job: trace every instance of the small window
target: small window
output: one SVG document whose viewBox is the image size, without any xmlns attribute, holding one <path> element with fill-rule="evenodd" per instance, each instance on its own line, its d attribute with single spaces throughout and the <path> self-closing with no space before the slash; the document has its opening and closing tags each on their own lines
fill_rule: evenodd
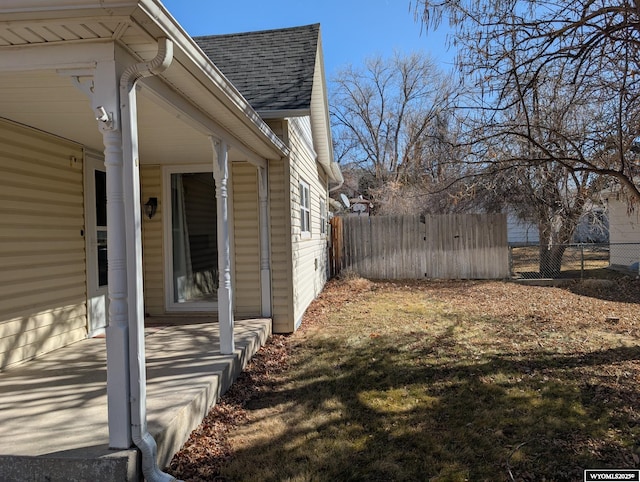
<svg viewBox="0 0 640 482">
<path fill-rule="evenodd" d="M 326 204 L 324 199 L 320 199 L 320 232 L 322 235 L 326 235 L 327 231 L 327 217 Z"/>
<path fill-rule="evenodd" d="M 300 225 L 302 233 L 310 234 L 310 206 L 309 185 L 302 180 L 299 185 L 300 197 Z"/>
</svg>

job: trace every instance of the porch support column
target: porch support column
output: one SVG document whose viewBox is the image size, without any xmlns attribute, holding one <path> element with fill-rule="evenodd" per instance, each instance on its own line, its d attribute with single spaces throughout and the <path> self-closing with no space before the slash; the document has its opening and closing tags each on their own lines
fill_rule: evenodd
<svg viewBox="0 0 640 482">
<path fill-rule="evenodd" d="M 124 214 L 124 202 L 122 180 L 123 166 L 120 131 L 104 132 L 107 202 L 108 235 L 107 240 L 109 316 L 106 328 L 107 362 L 107 387 L 109 442 L 111 448 L 124 449 L 132 446 L 129 378 L 130 369 L 129 356 L 129 336 L 128 321 L 126 252 L 125 243 Z"/>
<path fill-rule="evenodd" d="M 106 175 L 108 231 L 107 243 L 109 314 L 106 329 L 107 365 L 107 390 L 109 441 L 109 447 L 116 449 L 126 449 L 132 445 L 130 396 L 129 328 L 128 323 L 127 262 L 125 236 L 125 221 L 122 137 L 119 122 L 119 100 L 117 74 L 115 62 L 98 63 L 94 76 L 91 99 L 96 118 L 103 137 Z"/>
<path fill-rule="evenodd" d="M 211 137 L 216 159 L 213 163 L 213 170 L 216 188 L 217 210 L 218 267 L 219 271 L 218 304 L 218 309 L 220 336 L 220 350 L 222 354 L 233 354 L 235 350 L 234 335 L 234 321 L 233 317 L 230 248 L 228 204 L 228 183 L 229 173 L 228 146 L 225 140 L 216 139 Z"/>
<path fill-rule="evenodd" d="M 259 195 L 259 207 L 260 253 L 261 302 L 261 313 L 263 317 L 268 318 L 272 316 L 271 285 L 271 266 L 269 244 L 269 219 L 268 196 L 268 171 L 266 167 L 258 167 L 258 173 Z"/>
</svg>

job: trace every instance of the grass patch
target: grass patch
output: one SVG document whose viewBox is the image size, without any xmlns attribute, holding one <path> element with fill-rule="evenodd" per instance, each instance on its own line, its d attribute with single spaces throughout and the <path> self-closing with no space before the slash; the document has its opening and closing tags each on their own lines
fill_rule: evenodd
<svg viewBox="0 0 640 482">
<path fill-rule="evenodd" d="M 576 286 L 572 290 L 490 282 L 408 283 L 360 283 L 355 291 L 349 287 L 353 279 L 330 285 L 310 309 L 301 330 L 287 339 L 289 349 L 286 369 L 272 371 L 267 389 L 259 389 L 246 401 L 247 418 L 228 434 L 233 455 L 220 467 L 217 480 L 258 481 L 444 481 L 581 480 L 584 468 L 638 468 L 640 461 L 640 418 L 637 410 L 640 351 L 638 344 L 638 286 L 617 291 L 629 297 L 615 300 Z M 617 319 L 615 325 L 606 321 L 612 313 Z"/>
</svg>

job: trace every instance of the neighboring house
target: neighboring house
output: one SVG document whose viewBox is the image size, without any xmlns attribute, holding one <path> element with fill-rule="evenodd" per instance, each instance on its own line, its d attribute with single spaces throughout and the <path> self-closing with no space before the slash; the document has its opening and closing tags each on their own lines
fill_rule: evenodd
<svg viewBox="0 0 640 482">
<path fill-rule="evenodd" d="M 581 217 L 573 236 L 573 243 L 604 243 L 608 242 L 608 233 L 607 216 L 603 209 L 599 208 L 595 208 L 587 212 Z M 540 243 L 538 227 L 533 223 L 529 221 L 523 220 L 511 213 L 507 217 L 508 242 L 510 246 L 517 246 L 536 245 Z"/>
<path fill-rule="evenodd" d="M 594 206 L 582 215 L 574 233 L 573 239 L 575 243 L 609 243 L 609 234 L 608 215 L 604 208 L 600 206 Z"/>
<path fill-rule="evenodd" d="M 319 25 L 296 28 L 192 40 L 158 0 L 4 0 L 0 5 L 0 304 L 0 370 L 80 339 L 106 332 L 110 442 L 111 447 L 129 447 L 131 432 L 126 413 L 130 393 L 122 357 L 136 365 L 145 316 L 218 312 L 222 353 L 233 353 L 233 317 L 271 316 L 275 333 L 294 332 L 304 312 L 325 283 L 328 189 L 342 182 L 342 174 L 333 159 Z M 144 357 L 138 369 L 144 384 Z"/>
<path fill-rule="evenodd" d="M 638 263 L 640 259 L 640 214 L 636 206 L 631 210 L 625 197 L 619 192 L 608 192 L 606 196 L 608 216 L 610 252 L 610 263 L 612 267 L 628 269 L 638 272 Z"/>
<path fill-rule="evenodd" d="M 509 246 L 519 246 L 534 245 L 539 243 L 539 232 L 537 226 L 533 223 L 519 218 L 512 213 L 507 214 L 507 238 Z"/>
</svg>

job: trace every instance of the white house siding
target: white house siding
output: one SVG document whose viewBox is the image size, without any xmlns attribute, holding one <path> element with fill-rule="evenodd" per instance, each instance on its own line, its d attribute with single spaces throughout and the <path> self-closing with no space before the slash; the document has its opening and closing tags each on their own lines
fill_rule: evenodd
<svg viewBox="0 0 640 482">
<path fill-rule="evenodd" d="M 625 200 L 617 199 L 616 195 L 611 195 L 608 200 L 609 230 L 610 252 L 610 264 L 614 266 L 627 267 L 640 260 L 640 215 L 637 206 L 633 212 L 629 212 L 627 204 Z"/>
<path fill-rule="evenodd" d="M 290 191 L 288 183 L 290 166 L 288 160 L 269 162 L 270 243 L 271 247 L 272 314 L 273 322 L 272 329 L 274 333 L 288 333 L 294 331 L 292 281 L 291 260 L 292 254 L 290 245 L 287 241 L 291 236 L 291 204 Z"/>
<path fill-rule="evenodd" d="M 234 229 L 233 233 L 235 260 L 234 268 L 235 296 L 234 305 L 236 316 L 256 316 L 260 314 L 260 268 L 257 171 L 255 167 L 247 163 L 234 163 L 232 165 L 232 189 Z M 162 191 L 162 170 L 159 165 L 141 166 L 141 202 L 145 203 L 150 197 L 158 197 L 158 210 L 153 219 L 144 218 L 143 227 L 143 251 L 145 311 L 148 315 L 154 316 L 166 314 L 164 280 L 164 257 L 162 214 L 165 204 Z"/>
<path fill-rule="evenodd" d="M 0 120 L 0 369 L 84 338 L 87 334 L 85 245 L 84 241 L 83 152 L 79 145 L 30 129 Z"/>
<path fill-rule="evenodd" d="M 539 244 L 539 232 L 537 226 L 530 222 L 519 219 L 511 213 L 507 215 L 507 240 L 510 245 L 520 245 Z"/>
<path fill-rule="evenodd" d="M 249 163 L 233 162 L 232 167 L 233 190 L 234 252 L 234 268 L 235 296 L 234 305 L 236 317 L 259 316 L 261 311 L 260 270 L 260 242 L 259 219 L 259 205 L 257 175 L 257 169 Z"/>
<path fill-rule="evenodd" d="M 140 170 L 141 186 L 141 202 L 145 203 L 151 197 L 158 197 L 158 209 L 152 220 L 143 215 L 143 257 L 145 312 L 151 316 L 165 314 L 164 291 L 164 276 L 162 214 L 164 206 L 162 192 L 162 172 L 160 166 L 155 165 L 151 166 L 142 166 Z"/>
<path fill-rule="evenodd" d="M 292 222 L 293 280 L 294 321 L 298 325 L 304 312 L 314 298 L 320 293 L 326 282 L 327 248 L 327 235 L 321 233 L 320 220 L 320 201 L 323 200 L 327 205 L 327 177 L 316 161 L 316 156 L 312 146 L 310 122 L 308 116 L 289 119 L 289 145 L 292 151 L 291 174 Z M 300 223 L 300 205 L 299 184 L 301 180 L 309 184 L 310 198 L 310 236 L 302 235 Z"/>
</svg>

